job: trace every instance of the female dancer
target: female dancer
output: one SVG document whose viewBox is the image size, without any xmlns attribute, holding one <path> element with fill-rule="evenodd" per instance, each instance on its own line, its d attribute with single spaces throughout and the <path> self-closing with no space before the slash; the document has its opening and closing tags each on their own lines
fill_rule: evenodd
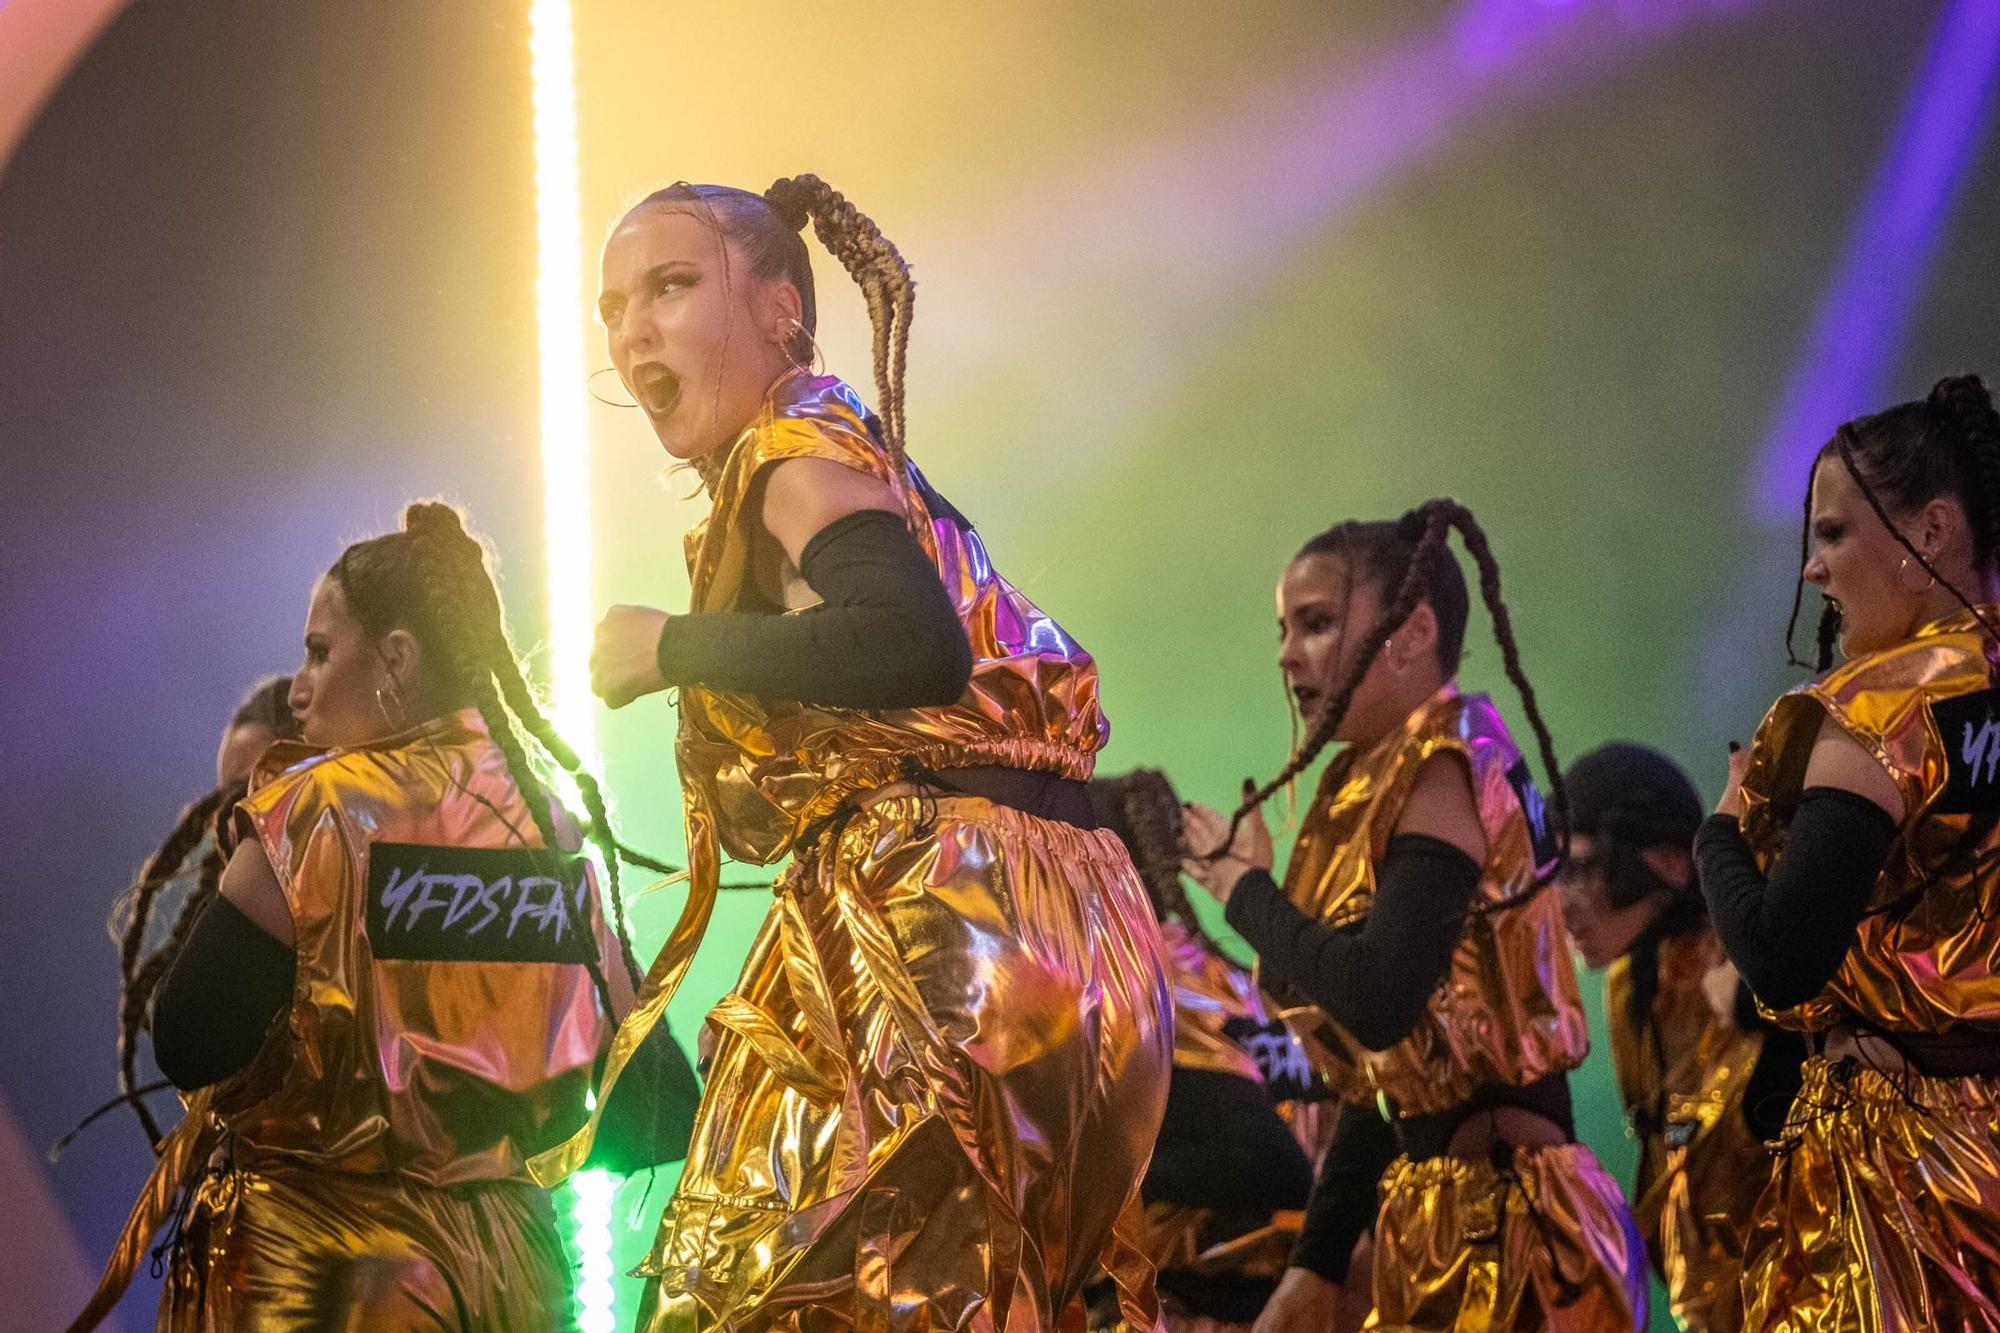
<svg viewBox="0 0 2000 1333">
<path fill-rule="evenodd" d="M 159 1066 L 190 1095 L 184 1121 L 172 1134 L 79 1328 L 92 1326 L 119 1296 L 156 1227 L 179 1207 L 159 1325 L 162 1329 L 565 1328 L 570 1316 L 568 1269 L 547 1196 L 527 1179 L 525 1157 L 573 1130 L 637 971 L 606 921 L 576 832 L 528 762 L 523 733 L 577 778 L 610 866 L 617 855 L 594 784 L 542 716 L 511 652 L 483 549 L 447 505 L 411 505 L 401 531 L 351 545 L 316 586 L 305 626 L 305 657 L 289 693 L 305 744 L 274 746 L 235 816 L 241 839 L 157 990 L 152 1017 Z"/>
<path fill-rule="evenodd" d="M 1836 636 L 1848 661 L 1777 701 L 1749 749 L 1732 755 L 1730 787 L 1695 842 L 1702 888 L 1721 939 L 1761 1003 L 1814 1044 L 1772 1182 L 1757 1205 L 1743 1264 L 1747 1330 L 2000 1329 L 2000 953 L 2000 782 L 2000 699 L 1993 687 L 2000 632 L 2000 418 L 1978 377 L 1940 380 L 1928 397 L 1846 423 L 1820 451 L 1809 486 L 1802 577 L 1824 591 L 1820 668 L 1826 670 Z"/>
<path fill-rule="evenodd" d="M 1691 1333 L 1736 1333 L 1742 1322 L 1740 1283 L 1743 1240 L 1753 1208 L 1772 1171 L 1766 1141 L 1777 1137 L 1797 1089 L 1804 1048 L 1798 1033 L 1776 1029 L 1760 1018 L 1708 919 L 1694 875 L 1692 843 L 1704 810 L 1691 781 L 1668 757 L 1642 745 L 1612 742 L 1581 756 L 1564 776 L 1571 807 L 1570 841 L 1561 879 L 1563 918 L 1586 966 L 1605 969 L 1605 1008 L 1613 1059 L 1630 1134 L 1640 1146 L 1632 1207 L 1679 1327 Z"/>
<path fill-rule="evenodd" d="M 218 888 L 225 859 L 215 827 L 244 795 L 257 759 L 278 739 L 298 739 L 298 723 L 289 706 L 290 676 L 273 676 L 257 683 L 235 710 L 218 743 L 215 788 L 183 809 L 173 831 L 147 861 L 134 885 L 118 899 L 111 916 L 111 928 L 120 950 L 120 1029 L 118 1046 L 120 1099 L 129 1102 L 156 1150 L 164 1136 L 137 1087 L 139 1040 L 147 1024 L 152 998 L 200 912 Z"/>
<path fill-rule="evenodd" d="M 1181 887 L 1184 847 L 1180 800 L 1163 772 L 1141 769 L 1089 784 L 1099 823 L 1117 834 L 1130 852 L 1158 917 L 1174 1004 L 1174 1056 L 1164 1120 L 1141 1188 L 1147 1220 L 1146 1253 L 1156 1267 L 1167 1329 L 1204 1333 L 1249 1326 L 1269 1298 L 1296 1238 L 1321 1143 L 1316 1133 L 1325 1094 L 1295 1038 L 1268 1014 L 1250 970 L 1227 956 L 1205 933 Z"/>
<path fill-rule="evenodd" d="M 691 876 L 689 903 L 614 1051 L 612 1073 L 678 982 L 715 898 L 718 843 L 742 861 L 792 860 L 738 985 L 709 1018 L 721 1032 L 685 1173 L 642 1272 L 651 1277 L 641 1328 L 1040 1328 L 1063 1319 L 1127 1211 L 1121 1237 L 1137 1236 L 1136 1190 L 1160 1120 L 1172 1043 L 1156 925 L 1124 847 L 1093 825 L 1085 785 L 1106 732 L 1092 659 L 995 571 L 969 521 L 931 488 L 904 455 L 902 370 L 914 287 L 900 256 L 866 217 L 815 177 L 801 176 L 756 193 L 681 183 L 650 196 L 625 216 L 605 246 L 600 304 L 612 360 L 669 453 L 700 470 L 713 508 L 688 540 L 693 612 L 614 607 L 598 630 L 595 686 L 611 705 L 677 686 Z M 841 381 L 808 374 L 816 298 L 801 230 L 807 221 L 863 289 L 874 324 L 879 419 Z M 1133 1250 L 1115 1262 L 1130 1306 L 1150 1324 L 1151 1279 Z M 588 1135 L 538 1166 L 547 1179 L 572 1165 Z"/>
<path fill-rule="evenodd" d="M 1311 540 L 1287 568 L 1280 586 L 1281 668 L 1309 726 L 1305 742 L 1277 779 L 1247 797 L 1234 821 L 1198 806 L 1187 813 L 1188 845 L 1218 854 L 1189 860 L 1188 871 L 1227 904 L 1229 922 L 1259 954 L 1261 974 L 1330 1081 L 1349 1099 L 1313 1194 L 1304 1236 L 1261 1328 L 1324 1328 L 1356 1236 L 1375 1221 L 1374 1327 L 1611 1330 L 1644 1323 L 1644 1261 L 1618 1188 L 1574 1135 L 1566 1074 L 1587 1052 L 1586 1022 L 1553 894 L 1542 893 L 1557 865 L 1559 840 L 1523 758 L 1489 699 L 1462 695 L 1455 684 L 1468 608 L 1466 585 L 1445 541 L 1455 527 L 1474 556 L 1509 678 L 1519 691 L 1562 811 L 1563 793 L 1546 730 L 1519 662 L 1485 535 L 1461 506 L 1439 499 L 1392 522 L 1342 524 Z M 1336 739 L 1350 743 L 1328 768 L 1305 818 L 1282 889 L 1270 878 L 1271 844 L 1256 809 Z M 1393 1140 L 1376 1109 L 1378 1097 L 1393 1120 Z"/>
</svg>

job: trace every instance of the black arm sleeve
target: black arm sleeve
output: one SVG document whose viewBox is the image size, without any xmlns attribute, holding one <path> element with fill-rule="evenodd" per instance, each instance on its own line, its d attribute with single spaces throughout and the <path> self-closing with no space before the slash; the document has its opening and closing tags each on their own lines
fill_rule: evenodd
<svg viewBox="0 0 2000 1333">
<path fill-rule="evenodd" d="M 795 616 L 747 612 L 699 612 L 670 617 L 658 644 L 659 667 L 669 686 L 699 684 L 768 698 L 853 708 L 896 708 L 946 705 L 958 701 L 969 683 L 973 662 L 967 635 L 929 557 L 897 513 L 866 509 L 837 519 L 816 535 L 801 554 L 800 573 L 824 602 Z"/>
<path fill-rule="evenodd" d="M 1377 888 L 1373 904 L 1363 922 L 1337 929 L 1298 910 L 1266 871 L 1250 870 L 1238 883 L 1225 910 L 1228 923 L 1255 949 L 1264 968 L 1274 977 L 1298 989 L 1370 1050 L 1386 1050 L 1410 1033 L 1446 975 L 1482 874 L 1480 865 L 1459 848 L 1426 834 L 1400 834 L 1393 838 L 1376 870 Z"/>
<path fill-rule="evenodd" d="M 1832 979 L 1855 940 L 1856 931 L 1897 834 L 1896 823 L 1878 804 L 1840 788 L 1807 788 L 1787 830 L 1784 846 L 1768 879 L 1759 871 L 1734 815 L 1711 815 L 1696 834 L 1695 855 L 1701 887 L 1716 929 L 1730 957 L 1759 999 L 1774 1009 L 1786 1009 L 1812 999 Z"/>
<path fill-rule="evenodd" d="M 1392 1127 L 1370 1102 L 1344 1105 L 1308 1204 L 1304 1226 L 1290 1262 L 1331 1282 L 1344 1284 L 1353 1248 L 1363 1233 L 1372 1230 L 1377 1215 L 1380 1178 L 1399 1153 Z"/>
<path fill-rule="evenodd" d="M 218 896 L 202 909 L 154 998 L 152 1021 L 153 1053 L 161 1071 L 182 1091 L 204 1087 L 246 1068 L 257 1054 L 274 1020 L 289 1006 L 297 962 L 292 951 L 254 924 L 233 902 Z"/>
<path fill-rule="evenodd" d="M 1227 1212 L 1264 1215 L 1304 1207 L 1312 1181 L 1312 1164 L 1280 1116 L 1264 1085 L 1239 1075 L 1177 1066 L 1172 1069 L 1165 1114 L 1142 1188 L 1143 1201 L 1176 1203 Z"/>
</svg>

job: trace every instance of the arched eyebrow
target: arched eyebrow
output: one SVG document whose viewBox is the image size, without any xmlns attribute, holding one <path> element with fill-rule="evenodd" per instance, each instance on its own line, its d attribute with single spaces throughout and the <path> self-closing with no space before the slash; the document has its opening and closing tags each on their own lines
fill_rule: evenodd
<svg viewBox="0 0 2000 1333">
<path fill-rule="evenodd" d="M 694 260 L 672 259 L 655 264 L 647 268 L 640 276 L 640 285 L 644 287 L 682 270 L 697 270 L 699 266 Z M 620 288 L 608 287 L 600 292 L 597 304 L 600 319 L 608 320 L 610 303 L 622 298 L 626 295 Z"/>
</svg>

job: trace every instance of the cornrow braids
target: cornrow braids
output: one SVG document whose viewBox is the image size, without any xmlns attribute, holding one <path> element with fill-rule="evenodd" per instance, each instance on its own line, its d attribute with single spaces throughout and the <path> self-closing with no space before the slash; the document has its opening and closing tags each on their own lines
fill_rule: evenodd
<svg viewBox="0 0 2000 1333">
<path fill-rule="evenodd" d="M 1990 639 L 2000 644 L 2000 628 L 1951 581 L 1943 577 L 1931 562 L 1894 522 L 1883 502 L 1857 466 L 1852 447 L 1843 434 L 1836 434 L 1835 442 L 1840 458 L 1874 513 L 1894 538 L 1925 572 L 1950 592 L 1965 610 L 1972 614 Z"/>
<path fill-rule="evenodd" d="M 1969 507 L 1989 558 L 2000 557 L 2000 415 L 1982 378 L 1976 374 L 1943 378 L 1933 386 L 1926 403 L 1943 420 L 1963 455 L 1976 484 L 1968 488 L 1976 503 Z"/>
<path fill-rule="evenodd" d="M 1480 569 L 1480 589 L 1502 653 L 1506 674 L 1517 690 L 1533 731 L 1548 778 L 1556 824 L 1556 846 L 1564 847 L 1569 820 L 1568 798 L 1554 747 L 1533 689 L 1521 665 L 1509 613 L 1502 597 L 1499 569 L 1486 535 L 1468 510 L 1451 499 L 1434 499 L 1405 514 L 1396 524 L 1396 535 L 1411 551 L 1389 603 L 1362 643 L 1357 660 L 1308 730 L 1304 740 L 1277 776 L 1252 792 L 1236 810 L 1222 848 L 1232 845 L 1240 823 L 1269 797 L 1312 765 L 1344 720 L 1359 686 L 1385 645 L 1422 602 L 1436 561 L 1445 551 L 1449 533 L 1455 528 Z M 1489 911 L 1520 905 L 1554 879 L 1552 875 L 1541 878 L 1532 889 Z M 1308 549 L 1333 550 L 1323 539 L 1341 531 L 1337 529 L 1310 544 Z"/>
<path fill-rule="evenodd" d="M 873 332 L 873 366 L 880 417 L 891 462 L 900 476 L 905 458 L 905 372 L 916 285 L 910 269 L 897 247 L 884 236 L 876 223 L 816 175 L 803 174 L 778 180 L 762 196 L 782 221 L 797 230 L 809 218 L 820 241 L 862 290 Z"/>
<path fill-rule="evenodd" d="M 114 923 L 121 920 L 119 1034 L 118 1042 L 119 1092 L 132 1106 L 152 1146 L 157 1149 L 164 1134 L 136 1091 L 137 1049 L 152 994 L 186 935 L 182 923 L 191 921 L 203 895 L 200 885 L 183 904 L 166 944 L 149 956 L 144 953 L 145 934 L 158 893 L 178 875 L 187 858 L 209 833 L 219 811 L 225 810 L 240 790 L 221 786 L 184 807 L 174 827 L 160 847 L 145 862 L 136 881 L 119 899 L 112 913 Z M 219 885 L 219 857 L 212 849 L 201 865 L 201 881 L 210 880 L 210 862 L 216 862 L 213 878 Z"/>
</svg>

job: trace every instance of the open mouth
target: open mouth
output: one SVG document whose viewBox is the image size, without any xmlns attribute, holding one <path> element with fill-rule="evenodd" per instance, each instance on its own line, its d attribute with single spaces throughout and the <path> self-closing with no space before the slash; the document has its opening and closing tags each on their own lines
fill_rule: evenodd
<svg viewBox="0 0 2000 1333">
<path fill-rule="evenodd" d="M 1291 692 L 1302 717 L 1309 719 L 1314 716 L 1322 696 L 1321 691 L 1313 687 L 1300 685 L 1292 687 Z"/>
<path fill-rule="evenodd" d="M 630 374 L 634 393 L 642 409 L 655 421 L 661 421 L 670 416 L 678 404 L 681 394 L 681 379 L 663 364 L 656 362 L 644 362 L 635 366 Z"/>
</svg>

